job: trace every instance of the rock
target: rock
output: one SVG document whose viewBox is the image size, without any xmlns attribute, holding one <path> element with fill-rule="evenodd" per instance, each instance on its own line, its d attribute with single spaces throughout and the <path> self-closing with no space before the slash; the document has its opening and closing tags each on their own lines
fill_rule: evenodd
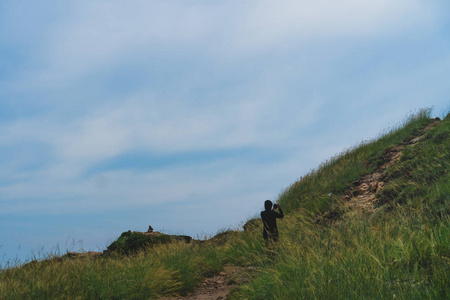
<svg viewBox="0 0 450 300">
<path fill-rule="evenodd" d="M 378 182 L 377 187 L 376 193 L 377 192 L 378 193 L 384 186 L 384 182 Z"/>
<path fill-rule="evenodd" d="M 372 191 L 376 191 L 378 186 L 378 182 L 374 181 L 375 182 L 371 182 L 370 185 L 370 190 Z"/>
<path fill-rule="evenodd" d="M 367 191 L 369 189 L 369 185 L 366 183 L 362 183 L 360 186 L 360 190 L 365 191 Z"/>
</svg>

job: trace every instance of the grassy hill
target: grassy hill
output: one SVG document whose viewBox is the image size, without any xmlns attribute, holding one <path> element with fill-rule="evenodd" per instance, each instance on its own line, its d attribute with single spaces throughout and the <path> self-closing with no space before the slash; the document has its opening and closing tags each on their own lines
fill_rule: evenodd
<svg viewBox="0 0 450 300">
<path fill-rule="evenodd" d="M 240 275 L 239 285 L 230 292 L 228 299 L 380 299 L 444 299 L 450 296 L 450 115 L 441 121 L 430 119 L 428 111 L 423 111 L 408 119 L 400 126 L 376 140 L 364 143 L 332 158 L 287 188 L 278 199 L 287 214 L 279 223 L 280 240 L 274 249 L 267 249 L 262 238 L 260 220 L 248 220 L 245 231 L 232 230 L 221 233 L 211 240 L 200 243 L 171 242 L 167 244 L 152 245 L 132 254 L 110 254 L 106 256 L 56 257 L 0 271 L 0 294 L 2 299 L 78 298 L 83 299 L 157 299 L 164 296 L 185 295 L 195 289 L 204 278 L 219 273 L 226 264 L 246 267 Z"/>
</svg>

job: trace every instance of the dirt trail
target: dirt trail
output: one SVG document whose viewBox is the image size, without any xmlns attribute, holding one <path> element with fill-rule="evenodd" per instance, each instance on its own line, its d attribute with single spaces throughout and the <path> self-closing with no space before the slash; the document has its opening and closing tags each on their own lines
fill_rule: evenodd
<svg viewBox="0 0 450 300">
<path fill-rule="evenodd" d="M 431 121 L 428 125 L 423 128 L 420 136 L 415 137 L 410 140 L 388 150 L 383 155 L 383 159 L 384 163 L 371 173 L 354 182 L 354 185 L 348 189 L 346 193 L 343 197 L 344 206 L 348 209 L 354 208 L 358 211 L 366 212 L 370 212 L 374 210 L 374 205 L 377 200 L 376 195 L 380 190 L 382 190 L 385 184 L 384 180 L 386 172 L 386 169 L 396 163 L 401 157 L 405 148 L 413 147 L 421 140 L 425 137 L 428 130 L 438 124 L 440 120 L 437 118 Z"/>
<path fill-rule="evenodd" d="M 401 157 L 405 148 L 413 147 L 426 136 L 427 131 L 439 123 L 441 119 L 437 118 L 430 121 L 421 131 L 420 135 L 412 138 L 411 139 L 385 151 L 382 157 L 383 163 L 371 173 L 364 176 L 357 180 L 348 188 L 343 196 L 339 197 L 331 209 L 316 217 L 316 223 L 338 222 L 343 217 L 363 213 L 369 213 L 373 212 L 376 206 L 377 199 L 376 194 L 385 187 L 386 169 L 396 163 Z"/>
<path fill-rule="evenodd" d="M 204 280 L 198 289 L 191 294 L 184 297 L 180 297 L 162 298 L 162 300 L 217 300 L 221 299 L 225 300 L 231 288 L 235 286 L 237 281 L 241 281 L 241 279 L 231 280 L 245 269 L 244 268 L 235 266 L 225 266 L 223 271 L 216 276 L 204 279 Z"/>
</svg>

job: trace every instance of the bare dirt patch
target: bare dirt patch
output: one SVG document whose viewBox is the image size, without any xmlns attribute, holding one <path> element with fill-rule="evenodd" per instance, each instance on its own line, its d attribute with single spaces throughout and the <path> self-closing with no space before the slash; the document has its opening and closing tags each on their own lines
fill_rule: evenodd
<svg viewBox="0 0 450 300">
<path fill-rule="evenodd" d="M 425 137 L 428 130 L 438 124 L 440 120 L 437 118 L 432 120 L 429 124 L 422 129 L 421 135 L 415 137 L 410 140 L 388 150 L 384 153 L 383 158 L 384 163 L 371 173 L 354 182 L 354 186 L 347 190 L 346 195 L 344 195 L 345 205 L 346 208 L 353 208 L 363 212 L 372 212 L 374 209 L 374 205 L 377 200 L 376 195 L 380 190 L 382 190 L 385 184 L 384 180 L 387 168 L 398 162 L 403 154 L 404 148 L 413 147 L 421 140 Z"/>
<path fill-rule="evenodd" d="M 384 187 L 386 183 L 386 169 L 398 162 L 401 158 L 405 149 L 409 147 L 413 147 L 426 136 L 427 131 L 439 123 L 441 119 L 437 118 L 430 121 L 421 131 L 420 135 L 412 138 L 408 141 L 404 142 L 399 145 L 385 151 L 382 157 L 383 163 L 372 172 L 362 177 L 351 185 L 340 199 L 337 199 L 337 204 L 331 210 L 326 212 L 322 215 L 316 217 L 316 222 L 320 223 L 325 222 L 334 221 L 346 215 L 350 215 L 362 213 L 370 213 L 374 211 L 376 205 L 375 205 L 378 200 L 376 196 Z"/>
<path fill-rule="evenodd" d="M 238 275 L 244 270 L 244 268 L 235 266 L 229 266 L 224 266 L 224 270 L 214 277 L 206 278 L 202 283 L 197 290 L 190 294 L 184 297 L 180 297 L 162 298 L 162 300 L 218 300 L 222 299 L 225 300 L 227 296 L 230 291 L 240 280 Z"/>
</svg>

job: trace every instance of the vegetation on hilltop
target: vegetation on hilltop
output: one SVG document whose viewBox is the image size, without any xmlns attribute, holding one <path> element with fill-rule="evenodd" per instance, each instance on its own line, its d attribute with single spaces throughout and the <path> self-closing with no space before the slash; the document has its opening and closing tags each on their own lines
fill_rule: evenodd
<svg viewBox="0 0 450 300">
<path fill-rule="evenodd" d="M 252 219 L 244 231 L 224 232 L 204 243 L 191 243 L 177 242 L 155 245 L 131 255 L 114 254 L 104 257 L 56 258 L 0 271 L 0 295 L 7 299 L 64 298 L 109 299 L 155 299 L 170 295 L 185 295 L 194 289 L 204 278 L 218 273 L 227 264 L 252 267 L 252 273 L 244 274 L 249 280 L 231 291 L 229 299 L 349 299 L 409 298 L 445 299 L 450 293 L 450 171 L 450 115 L 440 122 L 430 120 L 428 111 L 423 111 L 408 119 L 404 124 L 379 138 L 350 149 L 331 159 L 287 188 L 278 199 L 287 213 L 279 225 L 280 240 L 273 254 L 268 255 L 261 233 L 261 223 Z M 369 179 L 377 183 L 372 187 L 367 183 Z"/>
<path fill-rule="evenodd" d="M 180 241 L 188 243 L 191 242 L 192 238 L 188 236 L 173 235 L 163 234 L 159 232 L 138 232 L 126 231 L 121 234 L 114 242 L 110 244 L 104 252 L 105 255 L 118 254 L 126 254 L 126 255 L 138 253 L 140 251 L 145 250 L 153 246 L 172 243 L 176 241 Z"/>
</svg>

